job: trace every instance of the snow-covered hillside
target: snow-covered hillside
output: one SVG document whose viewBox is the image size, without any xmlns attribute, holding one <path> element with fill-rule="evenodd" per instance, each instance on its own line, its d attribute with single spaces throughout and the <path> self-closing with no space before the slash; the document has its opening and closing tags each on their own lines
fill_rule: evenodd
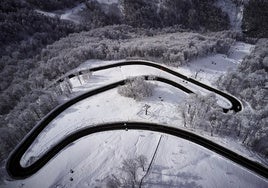
<svg viewBox="0 0 268 188">
<path fill-rule="evenodd" d="M 183 186 L 198 187 L 244 187 L 263 187 L 267 186 L 268 181 L 255 175 L 208 150 L 187 141 L 170 136 L 146 131 L 115 131 L 95 134 L 79 140 L 66 148 L 37 173 L 31 177 L 24 180 L 8 182 L 3 187 L 78 187 L 91 187 L 98 186 L 103 187 L 115 177 L 120 178 L 127 178 L 121 168 L 125 159 L 131 159 L 143 155 L 147 158 L 146 169 L 152 160 L 152 166 L 143 181 L 143 187 Z M 52 145 L 71 132 L 86 126 L 93 126 L 98 123 L 120 121 L 145 121 L 166 124 L 170 126 L 182 127 L 181 117 L 177 107 L 187 97 L 185 93 L 168 85 L 152 81 L 155 85 L 155 90 L 153 96 L 140 101 L 120 96 L 116 89 L 111 90 L 82 101 L 70 107 L 54 120 L 40 135 L 30 149 L 26 152 L 21 163 L 27 167 L 28 159 L 32 162 Z M 252 46 L 242 43 L 237 43 L 230 51 L 228 57 L 218 54 L 194 61 L 190 66 L 185 66 L 179 69 L 172 68 L 189 76 L 194 76 L 201 66 L 205 68 L 202 72 L 198 73 L 197 78 L 212 85 L 216 78 L 225 73 L 230 68 L 234 69 L 244 56 L 249 53 Z M 85 81 L 74 78 L 70 80 L 73 86 L 74 93 L 79 93 L 96 88 L 106 84 L 111 83 L 130 76 L 146 75 L 150 74 L 175 79 L 169 75 L 153 68 L 141 66 L 126 66 L 100 71 L 91 75 L 89 80 Z M 211 139 L 255 160 L 259 159 L 237 143 L 229 139 L 213 137 L 202 131 L 198 132 Z M 114 61 L 91 61 L 85 63 L 76 69 L 81 69 L 114 63 Z M 139 169 L 137 178 L 140 180 L 146 173 Z M 150 105 L 147 116 L 144 108 L 145 104 Z M 181 81 L 184 84 L 193 89 L 199 89 Z M 155 151 L 156 155 L 152 158 Z"/>
<path fill-rule="evenodd" d="M 268 0 L 0 0 L 0 166 L 0 188 L 15 188 L 54 187 L 58 188 L 87 187 L 234 187 L 268 187 L 268 88 Z"/>
</svg>

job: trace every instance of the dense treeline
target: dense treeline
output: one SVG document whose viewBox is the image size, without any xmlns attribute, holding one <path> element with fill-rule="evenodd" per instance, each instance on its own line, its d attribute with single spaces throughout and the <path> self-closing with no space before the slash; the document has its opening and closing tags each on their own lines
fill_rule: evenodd
<svg viewBox="0 0 268 188">
<path fill-rule="evenodd" d="M 192 1 L 178 0 L 164 0 L 160 2 L 155 0 L 151 1 L 143 0 L 119 0 L 123 8 L 123 19 L 125 24 L 131 25 L 135 27 L 143 27 L 148 28 L 155 27 L 155 28 L 171 26 L 176 25 L 180 25 L 185 28 L 189 28 L 197 30 L 203 29 L 206 30 L 217 31 L 227 29 L 229 28 L 229 20 L 228 15 L 219 8 L 214 5 L 215 0 L 196 0 Z"/>
<path fill-rule="evenodd" d="M 259 37 L 257 38 L 266 37 L 267 39 L 268 35 L 268 0 L 250 0 L 249 2 L 245 4 L 245 6 L 243 18 L 242 28 L 246 34 L 252 37 Z"/>
<path fill-rule="evenodd" d="M 69 8 L 71 8 L 75 6 L 79 3 L 86 1 L 84 0 L 26 0 L 26 2 L 38 9 L 44 10 L 47 11 L 52 11 L 64 9 Z"/>
<path fill-rule="evenodd" d="M 0 33 L 1 31 L 0 40 L 0 70 L 1 80 L 0 89 L 1 93 L 5 93 L 5 90 L 9 89 L 12 93 L 8 99 L 4 98 L 5 104 L 1 105 L 1 109 L 5 109 L 6 113 L 10 110 L 10 106 L 15 106 L 17 101 L 33 88 L 28 85 L 30 84 L 21 83 L 21 79 L 26 81 L 31 71 L 37 66 L 32 59 L 44 47 L 48 44 L 52 43 L 60 38 L 69 34 L 70 33 L 81 31 L 82 28 L 71 23 L 54 18 L 47 17 L 40 14 L 31 9 L 31 7 L 25 2 L 16 0 L 12 1 L 4 0 L 0 2 Z"/>
<path fill-rule="evenodd" d="M 18 56 L 21 58 L 30 57 L 34 55 L 42 48 L 48 44 L 50 44 L 55 41 L 62 37 L 74 32 L 78 32 L 82 30 L 81 26 L 74 25 L 73 23 L 61 20 L 58 18 L 53 18 L 42 15 L 33 10 L 27 3 L 23 3 L 23 1 L 13 0 L 15 1 L 4 0 L 0 2 L 0 46 L 2 50 L 0 52 L 0 57 L 5 55 L 13 57 L 14 56 Z"/>
</svg>

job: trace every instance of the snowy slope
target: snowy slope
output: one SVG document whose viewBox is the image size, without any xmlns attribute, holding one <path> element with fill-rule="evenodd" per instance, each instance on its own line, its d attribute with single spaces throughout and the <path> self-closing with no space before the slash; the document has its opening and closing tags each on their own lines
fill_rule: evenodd
<svg viewBox="0 0 268 188">
<path fill-rule="evenodd" d="M 86 5 L 83 3 L 80 4 L 75 7 L 64 11 L 65 12 L 60 15 L 60 19 L 67 20 L 71 21 L 75 23 L 80 23 L 80 18 L 77 14 L 81 11 L 86 8 Z"/>
<path fill-rule="evenodd" d="M 29 188 L 34 187 L 44 188 L 49 187 L 75 187 L 79 188 L 92 187 L 105 187 L 108 177 L 112 175 L 117 177 L 121 177 L 123 173 L 120 168 L 124 159 L 131 159 L 142 154 L 146 156 L 148 160 L 146 164 L 146 169 L 152 158 L 153 154 L 161 135 L 159 134 L 147 131 L 135 131 L 118 131 L 99 133 L 79 140 L 65 149 L 33 176 L 25 180 L 9 182 L 5 187 L 25 187 Z M 150 170 L 143 183 L 143 187 L 237 187 L 252 188 L 254 187 L 263 188 L 267 186 L 267 180 L 260 178 L 212 152 L 197 145 L 184 140 L 163 134 L 157 153 L 154 159 Z M 141 176 L 145 173 L 140 172 Z"/>
<path fill-rule="evenodd" d="M 190 144 L 188 141 L 177 139 L 171 136 L 165 136 L 162 140 L 162 142 L 159 147 L 157 155 L 155 158 L 154 163 L 149 175 L 144 182 L 144 187 L 212 187 L 210 188 L 219 187 L 267 187 L 267 181 L 254 177 L 254 175 L 239 167 L 231 162 L 226 160 L 214 153 L 194 144 Z"/>
<path fill-rule="evenodd" d="M 186 75 L 194 78 L 206 84 L 211 85 L 213 86 L 215 81 L 221 76 L 225 74 L 227 72 L 225 71 L 236 69 L 237 65 L 241 63 L 243 58 L 250 53 L 250 51 L 255 47 L 252 45 L 240 42 L 238 42 L 233 46 L 231 47 L 229 53 L 228 51 L 228 55 L 222 54 L 217 54 L 195 60 L 189 63 L 189 65 L 178 67 L 179 72 L 181 72 Z"/>
<path fill-rule="evenodd" d="M 222 10 L 224 12 L 228 14 L 230 22 L 230 24 L 233 30 L 240 31 L 241 31 L 241 28 L 243 16 L 244 6 L 242 1 L 237 5 L 231 0 L 217 0 L 216 2 L 216 6 L 220 7 Z"/>
<path fill-rule="evenodd" d="M 74 7 L 69 9 L 56 11 L 52 12 L 50 12 L 39 10 L 34 10 L 37 12 L 46 16 L 51 17 L 58 17 L 63 20 L 68 20 L 73 22 L 79 24 L 81 19 L 79 15 L 77 14 L 87 7 L 86 6 L 84 3 L 81 3 Z"/>
</svg>

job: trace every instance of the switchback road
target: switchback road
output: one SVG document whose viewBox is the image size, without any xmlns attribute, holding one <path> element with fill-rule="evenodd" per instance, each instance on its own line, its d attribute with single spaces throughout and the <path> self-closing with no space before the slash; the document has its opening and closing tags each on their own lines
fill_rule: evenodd
<svg viewBox="0 0 268 188">
<path fill-rule="evenodd" d="M 147 61 L 141 60 L 126 60 L 128 61 L 124 61 L 111 64 L 92 68 L 83 70 L 66 75 L 65 76 L 65 77 L 72 78 L 78 76 L 76 75 L 81 75 L 86 71 L 94 72 L 108 69 L 123 66 L 136 65 L 140 65 L 152 67 L 160 70 L 179 78 L 196 85 L 202 88 L 215 93 L 225 98 L 231 102 L 232 106 L 230 109 L 224 109 L 226 113 L 229 110 L 233 110 L 237 112 L 242 110 L 242 104 L 238 99 L 231 95 L 227 93 L 207 85 L 200 82 L 194 79 L 190 78 L 167 67 L 159 64 Z M 64 81 L 64 78 L 58 78 L 54 83 L 56 84 L 61 82 Z"/>
<path fill-rule="evenodd" d="M 20 161 L 24 154 L 37 137 L 47 125 L 63 111 L 74 104 L 82 100 L 105 91 L 115 88 L 126 83 L 126 80 L 122 80 L 117 82 L 101 87 L 85 93 L 70 100 L 63 104 L 58 106 L 47 115 L 35 126 L 10 155 L 6 164 L 7 171 L 12 178 L 17 179 L 22 179 L 30 176 L 40 169 L 59 152 L 69 144 L 85 136 L 100 132 L 126 129 L 145 130 L 153 131 L 167 134 L 179 137 L 190 141 L 209 149 L 246 168 L 268 179 L 268 169 L 256 162 L 250 160 L 232 151 L 195 134 L 182 129 L 171 127 L 164 125 L 142 122 L 119 122 L 103 124 L 97 126 L 84 128 L 76 131 L 67 136 L 50 149 L 39 159 L 29 166 L 25 167 L 21 166 Z M 160 65 L 148 62 L 140 61 L 128 61 L 89 69 L 91 71 L 97 71 L 119 66 L 132 65 L 138 65 L 136 64 L 151 66 L 162 70 L 207 89 L 216 93 L 226 98 L 231 101 L 233 105 L 231 109 L 235 111 L 240 111 L 242 107 L 239 101 L 234 97 L 230 95 L 209 86 L 207 86 L 201 83 Z M 159 77 L 155 77 L 155 80 L 169 84 L 187 93 L 193 93 L 191 90 L 173 81 Z M 67 76 L 71 78 L 75 76 L 75 73 Z M 149 80 L 149 75 L 144 77 Z M 61 82 L 60 78 L 57 82 Z"/>
</svg>

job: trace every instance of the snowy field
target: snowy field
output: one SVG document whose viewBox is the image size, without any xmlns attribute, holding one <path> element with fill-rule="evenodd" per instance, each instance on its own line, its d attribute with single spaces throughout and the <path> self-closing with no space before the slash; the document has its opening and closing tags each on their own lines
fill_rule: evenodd
<svg viewBox="0 0 268 188">
<path fill-rule="evenodd" d="M 145 165 L 148 169 L 148 165 L 156 148 L 161 135 L 159 134 L 147 131 L 135 131 L 116 131 L 96 134 L 79 140 L 60 153 L 36 174 L 25 180 L 15 182 L 11 182 L 11 186 L 36 187 L 75 187 L 79 188 L 92 187 L 105 187 L 108 177 L 112 175 L 117 177 L 121 177 L 123 173 L 120 168 L 124 159 L 131 159 L 142 154 L 147 157 L 148 161 Z M 144 187 L 241 187 L 254 187 L 263 188 L 267 186 L 267 181 L 255 175 L 210 151 L 197 145 L 185 140 L 163 134 L 152 167 L 143 182 Z M 142 171 L 139 174 L 141 178 L 145 173 Z"/>
<path fill-rule="evenodd" d="M 222 75 L 223 75 L 229 70 L 237 69 L 236 68 L 237 66 L 242 60 L 254 47 L 253 45 L 247 44 L 241 42 L 237 42 L 234 46 L 232 46 L 228 54 L 229 55 L 221 54 L 217 54 L 195 60 L 189 63 L 189 65 L 187 66 L 178 67 L 178 71 L 188 76 L 196 79 L 199 81 L 208 85 L 212 85 L 213 86 L 215 81 Z"/>
<path fill-rule="evenodd" d="M 267 187 L 268 182 L 210 151 L 193 143 L 175 137 L 147 131 L 132 131 L 115 131 L 95 134 L 81 139 L 70 145 L 57 155 L 50 162 L 34 175 L 24 180 L 6 182 L 3 187 L 82 187 L 105 187 L 109 176 L 123 177 L 120 168 L 124 159 L 130 159 L 144 154 L 150 163 L 160 138 L 161 140 L 150 170 L 143 182 L 143 187 Z M 153 96 L 140 101 L 120 96 L 115 88 L 81 101 L 67 109 L 50 123 L 47 127 L 39 136 L 23 157 L 21 164 L 26 167 L 29 160 L 39 156 L 54 144 L 69 133 L 86 126 L 92 126 L 105 122 L 128 121 L 138 121 L 159 123 L 177 127 L 182 127 L 181 119 L 178 107 L 188 95 L 172 86 L 154 81 L 150 81 L 156 86 Z M 213 86 L 216 79 L 221 75 L 225 74 L 228 69 L 234 69 L 245 55 L 249 53 L 252 46 L 244 43 L 237 43 L 231 50 L 228 56 L 217 54 L 190 62 L 191 65 L 172 69 L 188 76 L 195 77 L 197 71 L 203 68 L 201 72 L 197 74 L 196 79 Z M 77 78 L 71 79 L 74 95 L 83 92 L 132 76 L 147 75 L 158 75 L 182 83 L 182 81 L 174 77 L 153 68 L 135 65 L 109 69 L 92 73 L 88 81 L 81 84 Z M 209 136 L 205 133 L 199 133 L 227 147 L 258 161 L 258 158 L 234 141 Z M 78 69 L 93 67 L 113 63 L 113 61 L 91 61 L 84 62 Z M 207 93 L 199 88 L 183 82 L 188 87 L 203 94 Z M 149 113 L 145 116 L 144 104 L 150 105 Z M 139 178 L 143 176 L 144 172 L 139 171 Z M 223 102 L 219 102 L 220 105 L 228 105 Z"/>
</svg>

